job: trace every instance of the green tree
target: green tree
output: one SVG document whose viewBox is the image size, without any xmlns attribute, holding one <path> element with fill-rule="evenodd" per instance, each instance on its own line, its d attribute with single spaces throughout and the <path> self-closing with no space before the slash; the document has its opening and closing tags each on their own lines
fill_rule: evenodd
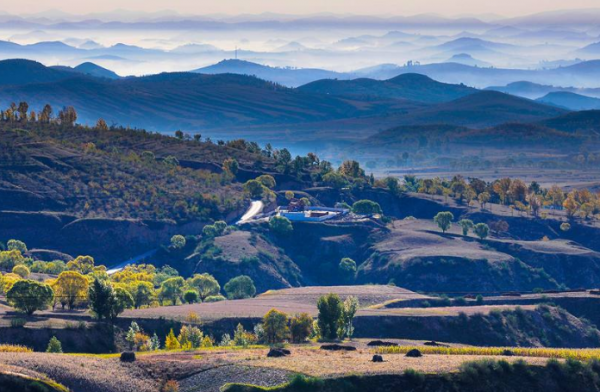
<svg viewBox="0 0 600 392">
<path fill-rule="evenodd" d="M 273 176 L 269 175 L 262 175 L 258 177 L 255 179 L 261 183 L 261 184 L 267 188 L 272 189 L 276 186 L 276 182 Z"/>
<path fill-rule="evenodd" d="M 224 234 L 228 226 L 226 222 L 224 221 L 216 221 L 214 224 L 214 226 L 218 236 L 220 236 Z"/>
<path fill-rule="evenodd" d="M 290 235 L 293 231 L 293 226 L 291 222 L 288 218 L 280 216 L 276 216 L 271 218 L 269 222 L 269 228 L 274 234 L 278 236 L 283 237 Z"/>
<path fill-rule="evenodd" d="M 112 313 L 112 309 L 116 302 L 116 297 L 113 289 L 110 283 L 104 281 L 96 278 L 89 287 L 88 296 L 90 305 L 90 309 L 92 313 L 97 319 L 101 320 L 110 318 Z"/>
<path fill-rule="evenodd" d="M 186 240 L 184 236 L 180 235 L 176 235 L 172 236 L 170 241 L 171 243 L 171 247 L 175 249 L 182 249 L 184 248 L 186 244 Z"/>
<path fill-rule="evenodd" d="M 461 226 L 463 235 L 466 236 L 468 235 L 469 230 L 473 228 L 474 226 L 474 224 L 472 220 L 467 219 L 463 219 L 458 222 L 458 224 Z"/>
<path fill-rule="evenodd" d="M 362 200 L 355 202 L 352 206 L 352 211 L 357 214 L 364 215 L 378 214 L 382 214 L 382 210 L 379 204 L 370 200 Z"/>
<path fill-rule="evenodd" d="M 342 331 L 339 333 L 340 337 L 345 336 L 351 339 L 353 335 L 354 331 L 353 322 L 355 315 L 359 308 L 359 302 L 357 297 L 353 296 L 348 296 L 345 300 L 343 304 L 343 310 L 341 318 L 341 327 Z"/>
<path fill-rule="evenodd" d="M 211 275 L 207 273 L 202 274 L 195 274 L 192 278 L 188 279 L 188 286 L 195 288 L 198 292 L 200 298 L 203 302 L 207 297 L 218 295 L 221 289 L 219 284 L 217 280 Z"/>
<path fill-rule="evenodd" d="M 229 299 L 240 299 L 249 298 L 253 297 L 256 293 L 256 289 L 253 281 L 250 277 L 242 275 L 234 278 L 225 284 L 224 289 Z"/>
<path fill-rule="evenodd" d="M 293 343 L 302 343 L 312 334 L 313 330 L 313 318 L 307 313 L 302 313 L 295 316 L 290 319 L 290 337 Z"/>
<path fill-rule="evenodd" d="M 354 277 L 355 274 L 357 270 L 357 265 L 356 263 L 353 259 L 345 257 L 347 258 L 342 258 L 340 262 L 338 267 L 344 278 L 349 278 Z"/>
<path fill-rule="evenodd" d="M 36 310 L 44 310 L 51 304 L 54 297 L 54 293 L 51 287 L 46 284 L 30 280 L 20 280 L 15 282 L 6 295 L 7 300 L 16 309 L 24 312 L 28 315 L 32 315 Z"/>
<path fill-rule="evenodd" d="M 26 244 L 23 242 L 19 240 L 12 239 L 7 242 L 7 250 L 9 251 L 14 250 L 18 250 L 21 254 L 25 254 L 28 250 Z"/>
<path fill-rule="evenodd" d="M 175 277 L 166 280 L 161 284 L 160 295 L 161 299 L 165 299 L 171 301 L 173 305 L 177 305 L 177 300 L 182 296 L 185 283 L 184 279 L 181 277 Z"/>
<path fill-rule="evenodd" d="M 348 185 L 348 182 L 344 176 L 340 174 L 333 172 L 329 172 L 322 177 L 324 184 L 333 188 L 337 190 L 341 189 Z"/>
<path fill-rule="evenodd" d="M 342 302 L 337 294 L 331 293 L 320 297 L 317 303 L 318 312 L 318 317 L 317 322 L 320 334 L 323 339 L 332 340 L 336 339 L 338 336 L 338 330 L 342 320 L 343 306 Z"/>
<path fill-rule="evenodd" d="M 265 188 L 262 183 L 256 180 L 250 180 L 245 183 L 243 187 L 245 192 L 248 194 L 250 198 L 255 199 L 261 199 L 264 193 Z"/>
<path fill-rule="evenodd" d="M 272 344 L 283 342 L 287 338 L 289 334 L 288 321 L 288 317 L 286 314 L 275 309 L 272 309 L 268 312 L 267 312 L 263 318 L 263 326 L 267 343 Z"/>
<path fill-rule="evenodd" d="M 483 223 L 479 223 L 475 225 L 473 230 L 476 235 L 481 239 L 485 239 L 489 234 L 489 227 L 487 224 Z"/>
<path fill-rule="evenodd" d="M 224 160 L 223 165 L 223 169 L 224 171 L 229 173 L 234 177 L 236 176 L 239 170 L 239 163 L 233 158 L 228 158 Z"/>
<path fill-rule="evenodd" d="M 114 294 L 115 300 L 110 310 L 110 315 L 109 315 L 112 320 L 116 319 L 124 310 L 134 308 L 134 301 L 130 293 L 126 290 L 120 287 L 116 287 L 114 290 Z"/>
<path fill-rule="evenodd" d="M 184 300 L 188 303 L 190 304 L 198 302 L 199 296 L 198 292 L 196 290 L 190 289 L 191 290 L 186 290 L 183 296 Z"/>
<path fill-rule="evenodd" d="M 48 353 L 63 353 L 62 346 L 61 342 L 54 336 L 50 339 L 46 351 Z"/>
<path fill-rule="evenodd" d="M 434 218 L 434 222 L 437 223 L 437 224 L 444 233 L 451 227 L 451 223 L 454 219 L 454 215 L 450 212 L 439 212 Z"/>
<path fill-rule="evenodd" d="M 155 294 L 154 290 L 154 286 L 151 282 L 141 281 L 134 281 L 130 286 L 132 296 L 134 301 L 134 307 L 137 309 L 142 306 L 149 305 L 152 301 Z"/>
</svg>

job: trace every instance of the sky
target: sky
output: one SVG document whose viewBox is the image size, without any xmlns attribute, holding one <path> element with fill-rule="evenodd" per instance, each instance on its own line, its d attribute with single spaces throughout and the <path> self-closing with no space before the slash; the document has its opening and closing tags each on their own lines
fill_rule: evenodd
<svg viewBox="0 0 600 392">
<path fill-rule="evenodd" d="M 505 16 L 517 16 L 547 11 L 554 11 L 566 8 L 572 9 L 599 8 L 600 0 L 571 0 L 567 2 L 563 0 L 277 0 L 171 0 L 167 2 L 163 0 L 22 0 L 0 0 L 0 9 L 6 12 L 17 14 L 35 13 L 52 9 L 77 14 L 112 11 L 116 9 L 124 9 L 137 11 L 154 12 L 168 8 L 183 14 L 193 14 L 200 15 L 218 13 L 223 13 L 232 15 L 245 13 L 256 14 L 267 12 L 294 14 L 308 14 L 326 12 L 343 14 L 348 13 L 363 15 L 412 15 L 426 13 L 434 13 L 450 16 L 466 14 L 495 14 Z"/>
</svg>

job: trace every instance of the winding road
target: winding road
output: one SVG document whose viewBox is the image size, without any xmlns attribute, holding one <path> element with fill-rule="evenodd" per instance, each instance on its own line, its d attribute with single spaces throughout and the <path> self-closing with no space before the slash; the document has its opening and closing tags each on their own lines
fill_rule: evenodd
<svg viewBox="0 0 600 392">
<path fill-rule="evenodd" d="M 262 211 L 264 207 L 264 203 L 263 202 L 258 200 L 259 201 L 253 201 L 252 200 L 251 205 L 247 211 L 236 224 L 237 225 L 245 223 L 249 221 L 255 217 L 257 215 L 262 212 Z"/>
</svg>

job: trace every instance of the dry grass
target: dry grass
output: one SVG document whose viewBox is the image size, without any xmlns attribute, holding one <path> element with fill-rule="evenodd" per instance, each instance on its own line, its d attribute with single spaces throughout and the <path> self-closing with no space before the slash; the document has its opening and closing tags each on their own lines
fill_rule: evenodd
<svg viewBox="0 0 600 392">
<path fill-rule="evenodd" d="M 509 347 L 447 347 L 425 346 L 403 346 L 393 347 L 379 347 L 373 351 L 380 354 L 405 354 L 409 351 L 416 348 L 424 354 L 430 354 L 450 356 L 478 355 L 493 356 L 502 356 L 508 350 L 517 356 L 526 357 L 568 359 L 568 358 L 580 360 L 600 359 L 600 349 L 574 349 L 552 348 L 531 348 Z"/>
<path fill-rule="evenodd" d="M 358 350 L 354 352 L 330 352 L 319 350 L 301 348 L 293 349 L 291 355 L 283 358 L 270 358 L 262 357 L 250 360 L 245 364 L 252 366 L 280 369 L 317 377 L 330 377 L 354 374 L 398 374 L 408 369 L 412 369 L 426 373 L 436 373 L 457 371 L 463 362 L 477 360 L 490 357 L 483 355 L 457 356 L 435 355 L 427 355 L 420 358 L 409 358 L 397 355 L 385 356 L 383 363 L 375 363 L 371 362 L 373 354 L 371 350 Z M 524 359 L 532 365 L 544 365 L 548 359 L 543 358 L 521 357 L 507 357 L 507 361 L 514 361 L 518 359 Z"/>
<path fill-rule="evenodd" d="M 35 353 L 0 353 L 0 363 L 17 370 L 21 373 L 28 374 L 27 371 L 33 369 L 37 372 L 75 391 L 132 392 L 155 392 L 159 389 L 157 382 L 149 377 L 147 373 L 134 363 L 130 364 L 122 363 L 117 359 L 105 359 L 57 354 Z"/>
</svg>

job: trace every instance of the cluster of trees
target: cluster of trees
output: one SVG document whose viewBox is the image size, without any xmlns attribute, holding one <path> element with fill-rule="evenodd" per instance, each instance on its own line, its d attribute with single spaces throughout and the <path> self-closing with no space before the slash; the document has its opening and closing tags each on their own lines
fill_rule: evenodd
<svg viewBox="0 0 600 392">
<path fill-rule="evenodd" d="M 462 230 L 462 234 L 466 237 L 471 229 L 475 235 L 481 239 L 485 239 L 489 235 L 490 227 L 485 223 L 479 223 L 475 224 L 471 219 L 463 219 L 458 222 Z M 436 214 L 433 220 L 444 233 L 451 228 L 452 223 L 454 219 L 454 215 L 450 212 L 447 211 Z M 495 228 L 497 225 L 497 231 L 508 231 L 508 224 L 503 221 L 499 221 L 495 223 Z M 505 223 L 506 228 L 503 227 Z"/>
<path fill-rule="evenodd" d="M 502 178 L 489 183 L 477 178 L 471 178 L 467 180 L 461 176 L 456 176 L 449 180 L 444 180 L 439 178 L 429 179 L 417 179 L 413 176 L 405 176 L 404 190 L 433 195 L 439 195 L 447 197 L 453 197 L 458 201 L 469 205 L 476 200 L 484 210 L 491 202 L 511 207 L 511 211 L 515 211 L 525 214 L 530 214 L 537 217 L 543 215 L 542 209 L 546 208 L 560 210 L 564 210 L 570 219 L 578 216 L 584 219 L 597 219 L 600 212 L 600 193 L 594 193 L 587 189 L 574 190 L 567 192 L 555 185 L 547 189 L 542 187 L 535 181 L 528 185 L 520 179 Z"/>
<path fill-rule="evenodd" d="M 55 123 L 63 125 L 73 126 L 77 120 L 77 112 L 72 106 L 68 106 L 59 111 L 57 116 L 55 118 L 53 108 L 47 103 L 39 113 L 37 113 L 33 110 L 29 111 L 30 107 L 28 103 L 24 101 L 16 105 L 14 102 L 5 110 L 0 111 L 0 120 L 11 124 L 18 123 L 22 124 L 38 122 L 44 124 Z"/>
<path fill-rule="evenodd" d="M 27 250 L 26 244 L 17 240 L 9 240 L 5 251 L 0 251 L 0 268 L 7 272 L 0 275 L 0 292 L 5 293 L 10 304 L 28 314 L 51 307 L 59 306 L 70 309 L 88 307 L 98 319 L 113 319 L 126 309 L 185 303 L 225 301 L 219 282 L 211 274 L 196 274 L 186 280 L 178 274 L 177 270 L 168 266 L 158 268 L 152 265 L 131 265 L 109 276 L 106 267 L 102 265 L 96 266 L 93 258 L 89 256 L 80 256 L 64 264 L 64 269 L 54 277 L 41 282 L 28 279 L 32 265 L 51 264 L 22 256 Z M 249 298 L 256 294 L 254 283 L 248 276 L 237 276 L 225 284 L 224 291 L 229 299 Z M 173 236 L 171 246 L 185 246 L 185 238 L 181 236 Z M 40 268 L 47 273 L 47 268 Z"/>
</svg>

